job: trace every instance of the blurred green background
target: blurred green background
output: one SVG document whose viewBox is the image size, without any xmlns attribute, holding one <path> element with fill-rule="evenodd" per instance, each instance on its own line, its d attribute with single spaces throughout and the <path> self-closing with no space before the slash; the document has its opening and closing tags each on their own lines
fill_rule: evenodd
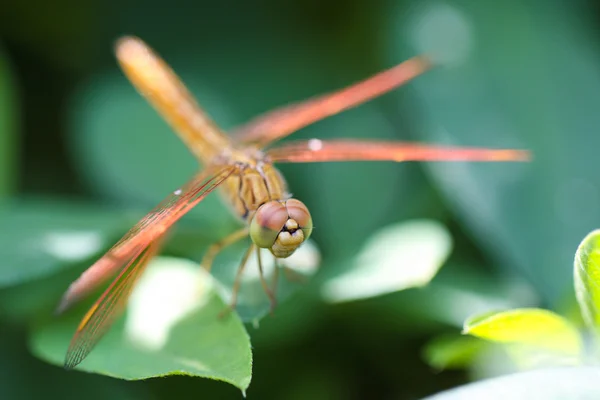
<svg viewBox="0 0 600 400">
<path fill-rule="evenodd" d="M 48 317 L 68 283 L 122 235 L 144 213 L 195 173 L 197 167 L 192 155 L 123 77 L 114 58 L 113 43 L 121 34 L 140 36 L 170 63 L 221 127 L 228 130 L 267 110 L 350 84 L 422 52 L 432 54 L 441 66 L 395 92 L 299 131 L 292 138 L 376 138 L 449 144 L 531 149 L 535 158 L 530 164 L 438 164 L 346 163 L 281 166 L 294 194 L 310 207 L 315 226 L 312 238 L 322 253 L 320 269 L 311 283 L 281 303 L 274 315 L 263 318 L 258 329 L 246 324 L 252 345 L 252 381 L 246 395 L 250 398 L 305 399 L 417 399 L 478 378 L 504 373 L 512 368 L 500 354 L 476 351 L 472 343 L 464 343 L 462 355 L 446 366 L 443 339 L 453 344 L 465 318 L 475 312 L 521 306 L 539 306 L 572 313 L 572 261 L 579 240 L 600 224 L 600 190 L 596 165 L 600 138 L 600 27 L 596 2 L 545 0 L 491 2 L 402 0 L 360 1 L 155 1 L 4 0 L 0 6 L 0 320 L 0 399 L 22 399 L 53 395 L 63 398 L 240 398 L 239 390 L 223 382 L 178 376 L 132 383 L 80 372 L 68 372 L 32 357 L 27 345 L 32 331 Z M 366 269 L 380 261 L 356 256 L 380 229 L 410 220 L 436 220 L 438 229 L 452 238 L 453 250 L 430 285 L 347 302 L 328 301 L 323 288 L 358 262 Z M 214 197 L 203 203 L 177 232 L 164 253 L 197 261 L 208 244 L 235 229 L 235 222 Z M 406 262 L 391 251 L 383 255 L 397 262 L 398 275 L 419 268 L 420 255 Z M 71 234 L 63 252 L 48 251 L 56 232 Z"/>
</svg>

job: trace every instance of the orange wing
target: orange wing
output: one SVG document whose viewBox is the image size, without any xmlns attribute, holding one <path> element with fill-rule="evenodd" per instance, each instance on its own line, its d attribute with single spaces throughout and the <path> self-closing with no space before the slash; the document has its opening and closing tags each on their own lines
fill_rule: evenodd
<svg viewBox="0 0 600 400">
<path fill-rule="evenodd" d="M 133 37 L 124 37 L 117 42 L 116 47 L 117 58 L 125 74 L 138 90 L 170 124 L 194 155 L 205 164 L 230 143 L 229 139 L 223 134 L 210 118 L 200 107 L 178 77 L 170 67 L 140 39 Z"/>
<path fill-rule="evenodd" d="M 255 142 L 263 146 L 269 143 L 282 138 L 310 124 L 358 105 L 381 95 L 397 87 L 418 76 L 431 67 L 429 61 L 423 57 L 415 57 L 385 71 L 379 73 L 365 80 L 343 89 L 302 102 L 283 107 L 267 113 L 256 118 L 234 132 L 235 138 L 244 143 Z"/>
<path fill-rule="evenodd" d="M 397 162 L 410 161 L 527 161 L 530 157 L 529 152 L 524 150 L 453 147 L 395 142 L 380 141 L 338 140 L 325 141 L 316 139 L 312 140 L 288 143 L 268 151 L 268 155 L 272 161 L 281 163 L 286 162 L 294 163 L 315 162 L 350 161 L 393 161 Z"/>
<path fill-rule="evenodd" d="M 164 235 L 171 226 L 204 198 L 236 170 L 235 165 L 218 169 L 212 168 L 202 171 L 180 189 L 171 194 L 140 221 L 117 243 L 101 258 L 81 275 L 76 281 L 72 283 L 63 297 L 57 309 L 57 313 L 62 313 L 86 295 L 97 288 L 109 278 L 128 265 L 147 249 L 149 245 Z"/>
<path fill-rule="evenodd" d="M 122 312 L 135 284 L 149 262 L 157 252 L 160 246 L 160 239 L 157 239 L 148 246 L 135 254 L 117 277 L 93 305 L 81 321 L 71 341 L 65 357 L 64 367 L 71 370 L 82 361 L 91 351 L 110 327 L 115 320 Z"/>
</svg>

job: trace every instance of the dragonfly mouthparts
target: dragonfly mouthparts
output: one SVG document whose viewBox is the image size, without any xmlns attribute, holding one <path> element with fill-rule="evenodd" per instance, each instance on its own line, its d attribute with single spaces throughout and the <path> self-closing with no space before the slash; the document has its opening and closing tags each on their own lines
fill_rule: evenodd
<svg viewBox="0 0 600 400">
<path fill-rule="evenodd" d="M 292 233 L 293 233 L 300 228 L 299 227 L 298 222 L 291 218 L 289 218 L 286 222 L 282 230 Z"/>
</svg>

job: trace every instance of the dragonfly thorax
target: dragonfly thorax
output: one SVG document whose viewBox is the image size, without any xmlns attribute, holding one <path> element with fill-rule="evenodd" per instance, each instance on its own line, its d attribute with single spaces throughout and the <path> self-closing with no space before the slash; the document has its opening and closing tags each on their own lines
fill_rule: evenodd
<svg viewBox="0 0 600 400">
<path fill-rule="evenodd" d="M 254 214 L 250 223 L 250 235 L 252 240 L 258 247 L 269 249 L 274 256 L 278 258 L 286 258 L 293 254 L 298 247 L 306 240 L 308 239 L 312 231 L 312 220 L 309 212 L 307 208 L 301 201 L 294 199 L 280 201 L 270 201 L 260 206 Z"/>
</svg>

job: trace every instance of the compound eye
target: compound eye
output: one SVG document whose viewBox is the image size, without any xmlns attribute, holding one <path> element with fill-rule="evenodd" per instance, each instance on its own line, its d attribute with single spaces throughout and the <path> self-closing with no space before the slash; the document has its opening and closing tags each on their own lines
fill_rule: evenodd
<svg viewBox="0 0 600 400">
<path fill-rule="evenodd" d="M 286 200 L 285 207 L 287 208 L 287 212 L 290 218 L 296 221 L 299 229 L 303 231 L 305 239 L 304 240 L 308 239 L 312 232 L 313 225 L 312 224 L 312 219 L 309 211 L 305 204 L 298 200 L 294 199 Z"/>
<path fill-rule="evenodd" d="M 260 248 L 270 248 L 274 244 L 280 232 L 284 227 L 288 219 L 288 211 L 284 205 L 276 201 L 271 201 L 264 204 L 258 208 L 250 224 L 250 235 L 253 242 Z"/>
</svg>

